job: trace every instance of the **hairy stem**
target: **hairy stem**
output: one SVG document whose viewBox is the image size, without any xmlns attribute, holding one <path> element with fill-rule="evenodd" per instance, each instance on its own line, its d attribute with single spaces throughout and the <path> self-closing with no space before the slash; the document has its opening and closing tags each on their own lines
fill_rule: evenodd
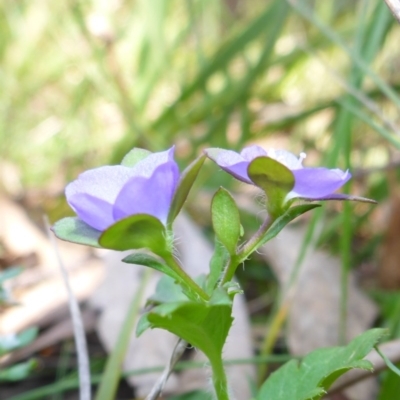
<svg viewBox="0 0 400 400">
<path fill-rule="evenodd" d="M 213 385 L 215 390 L 216 398 L 218 400 L 229 400 L 227 380 L 225 371 L 223 365 L 222 359 L 217 359 L 213 360 L 210 360 L 211 365 L 212 369 L 212 377 Z"/>
<path fill-rule="evenodd" d="M 252 253 L 259 247 L 264 235 L 268 230 L 274 221 L 275 219 L 268 216 L 267 217 L 255 234 L 246 242 L 238 249 L 236 256 L 230 258 L 229 264 L 225 270 L 222 278 L 220 282 L 220 286 L 221 286 L 232 279 L 236 270 L 237 266 L 246 259 Z"/>
<path fill-rule="evenodd" d="M 187 274 L 172 255 L 166 253 L 163 257 L 168 266 L 176 273 L 187 286 L 194 293 L 201 299 L 207 302 L 210 298 L 208 294 Z"/>
</svg>

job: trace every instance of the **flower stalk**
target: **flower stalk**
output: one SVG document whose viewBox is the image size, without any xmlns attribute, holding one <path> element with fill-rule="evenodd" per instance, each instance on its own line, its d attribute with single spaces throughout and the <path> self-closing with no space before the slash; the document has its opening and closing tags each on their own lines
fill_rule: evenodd
<svg viewBox="0 0 400 400">
<path fill-rule="evenodd" d="M 265 234 L 271 226 L 275 220 L 275 219 L 268 216 L 267 217 L 254 235 L 238 249 L 236 256 L 230 258 L 228 266 L 226 267 L 222 278 L 220 282 L 220 286 L 232 280 L 238 265 L 245 260 L 259 247 L 262 240 Z"/>
</svg>

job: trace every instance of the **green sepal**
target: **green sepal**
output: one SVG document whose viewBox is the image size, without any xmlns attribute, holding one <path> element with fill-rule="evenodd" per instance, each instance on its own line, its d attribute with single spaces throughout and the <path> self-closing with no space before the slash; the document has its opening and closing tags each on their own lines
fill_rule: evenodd
<svg viewBox="0 0 400 400">
<path fill-rule="evenodd" d="M 181 174 L 177 187 L 176 191 L 174 195 L 168 217 L 167 226 L 170 227 L 182 208 L 192 187 L 201 168 L 207 155 L 203 154 L 193 161 Z"/>
<path fill-rule="evenodd" d="M 121 162 L 121 165 L 128 167 L 132 167 L 136 165 L 136 164 L 144 159 L 152 153 L 148 150 L 140 148 L 133 148 L 132 150 L 127 153 L 124 157 Z"/>
<path fill-rule="evenodd" d="M 232 301 L 222 288 L 218 288 L 213 295 L 209 303 L 182 302 L 166 303 L 160 305 L 151 310 L 146 316 L 146 320 L 150 323 L 152 328 L 159 328 L 164 329 L 178 336 L 203 352 L 211 360 L 220 360 L 223 347 L 233 320 L 231 315 Z M 143 326 L 146 325 L 146 321 L 142 321 Z"/>
<path fill-rule="evenodd" d="M 285 166 L 281 163 L 269 157 L 263 156 L 254 159 L 249 165 L 247 171 L 249 176 L 253 183 L 262 189 L 265 193 L 267 197 L 267 201 L 266 205 L 268 213 L 275 218 L 282 214 L 285 210 L 285 199 L 287 195 L 294 188 L 295 180 L 293 173 Z"/>
<path fill-rule="evenodd" d="M 212 222 L 214 231 L 219 240 L 227 249 L 230 255 L 236 255 L 236 247 L 241 234 L 241 228 L 239 211 L 234 200 L 228 191 L 221 187 L 215 194 L 212 200 L 211 210 Z"/>
<path fill-rule="evenodd" d="M 275 220 L 263 237 L 260 243 L 261 246 L 278 235 L 281 230 L 288 224 L 296 218 L 301 215 L 311 210 L 321 206 L 320 204 L 303 204 L 291 207 L 282 215 Z"/>
<path fill-rule="evenodd" d="M 335 380 L 347 371 L 351 369 L 363 369 L 372 371 L 373 365 L 364 358 L 373 348 L 388 332 L 384 329 L 371 329 L 352 340 L 347 346 L 326 348 L 316 350 L 307 355 L 300 363 L 296 360 L 291 360 L 271 375 L 262 386 L 255 400 L 264 400 L 270 398 L 276 400 L 319 400 L 326 392 Z"/>
<path fill-rule="evenodd" d="M 147 214 L 135 214 L 118 221 L 103 231 L 99 239 L 99 244 L 105 248 L 121 251 L 145 248 L 149 249 L 154 253 L 161 256 L 171 253 L 168 244 L 166 229 L 159 219 Z"/>
<path fill-rule="evenodd" d="M 58 238 L 62 240 L 84 245 L 100 248 L 101 246 L 98 241 L 101 234 L 101 232 L 91 227 L 77 217 L 66 217 L 56 222 L 51 229 Z"/>
<path fill-rule="evenodd" d="M 135 264 L 145 266 L 161 272 L 178 281 L 180 281 L 180 277 L 173 270 L 160 260 L 149 254 L 143 253 L 133 253 L 124 258 L 122 261 L 123 262 L 131 264 Z"/>
</svg>

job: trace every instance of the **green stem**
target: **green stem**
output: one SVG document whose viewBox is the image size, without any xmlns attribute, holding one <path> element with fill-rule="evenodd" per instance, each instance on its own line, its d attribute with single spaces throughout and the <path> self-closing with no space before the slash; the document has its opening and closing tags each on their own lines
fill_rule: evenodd
<svg viewBox="0 0 400 400">
<path fill-rule="evenodd" d="M 238 249 L 236 256 L 230 258 L 229 264 L 225 270 L 222 278 L 220 282 L 220 286 L 221 286 L 232 279 L 238 265 L 245 260 L 259 247 L 264 236 L 274 221 L 275 219 L 268 216 L 255 234 L 246 242 Z"/>
<path fill-rule="evenodd" d="M 181 279 L 198 297 L 205 301 L 209 301 L 210 297 L 182 268 L 174 257 L 170 254 L 164 254 L 163 258 L 167 264 Z"/>
<path fill-rule="evenodd" d="M 242 260 L 246 259 L 249 255 L 257 249 L 264 235 L 268 230 L 274 221 L 276 219 L 269 216 L 267 216 L 263 223 L 255 234 L 245 243 L 239 248 L 238 253 L 238 257 Z"/>
<path fill-rule="evenodd" d="M 229 400 L 227 380 L 224 368 L 222 359 L 218 358 L 213 360 L 210 359 L 210 363 L 212 368 L 212 377 L 213 385 L 215 390 L 216 398 L 218 400 Z"/>
</svg>

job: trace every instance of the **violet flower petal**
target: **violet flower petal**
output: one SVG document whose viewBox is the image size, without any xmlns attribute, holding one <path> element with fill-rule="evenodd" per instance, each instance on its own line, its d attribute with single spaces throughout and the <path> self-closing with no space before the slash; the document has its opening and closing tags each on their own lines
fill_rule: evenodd
<svg viewBox="0 0 400 400">
<path fill-rule="evenodd" d="M 347 171 L 343 171 L 339 169 L 313 168 L 302 168 L 304 169 L 291 170 L 295 178 L 295 185 L 292 192 L 289 194 L 289 198 L 300 197 L 311 199 L 320 199 L 331 194 L 342 186 L 351 178 L 351 174 Z"/>
<path fill-rule="evenodd" d="M 245 160 L 249 162 L 250 162 L 257 157 L 263 156 L 267 156 L 268 155 L 266 151 L 261 147 L 257 145 L 253 145 L 251 146 L 245 147 L 241 152 L 240 154 L 243 158 Z"/>
<path fill-rule="evenodd" d="M 221 168 L 233 176 L 237 179 L 245 183 L 252 184 L 254 183 L 249 179 L 248 175 L 247 170 L 249 164 L 250 163 L 246 161 L 242 161 L 242 162 L 234 164 L 230 166 L 225 167 L 220 164 L 219 165 Z"/>
<path fill-rule="evenodd" d="M 166 224 L 170 207 L 179 179 L 179 169 L 177 165 L 174 161 L 170 161 L 160 165 L 155 169 L 150 177 L 136 176 L 130 179 L 121 190 L 115 202 L 113 210 L 113 216 L 115 220 L 118 220 L 134 214 L 149 214 L 157 218 L 164 224 Z"/>
<path fill-rule="evenodd" d="M 158 167 L 163 164 L 167 163 L 172 162 L 176 165 L 174 158 L 174 153 L 175 145 L 169 149 L 165 151 L 161 152 L 153 153 L 149 155 L 145 158 L 139 162 L 132 168 L 133 172 L 132 176 L 142 177 L 149 178 Z"/>
<path fill-rule="evenodd" d="M 215 149 L 211 149 L 207 149 L 206 152 L 207 156 L 211 159 L 221 168 L 239 180 L 246 183 L 252 184 L 252 182 L 249 178 L 247 172 L 247 168 L 250 162 L 241 155 L 231 150 Z M 248 155 L 245 153 L 246 157 Z"/>
<path fill-rule="evenodd" d="M 67 201 L 71 207 L 76 213 L 80 219 L 92 227 L 101 231 L 105 229 L 114 222 L 112 207 L 117 197 L 120 190 L 133 174 L 133 169 L 122 166 L 105 166 L 90 170 L 79 175 L 78 179 L 70 183 L 65 190 Z"/>
</svg>

